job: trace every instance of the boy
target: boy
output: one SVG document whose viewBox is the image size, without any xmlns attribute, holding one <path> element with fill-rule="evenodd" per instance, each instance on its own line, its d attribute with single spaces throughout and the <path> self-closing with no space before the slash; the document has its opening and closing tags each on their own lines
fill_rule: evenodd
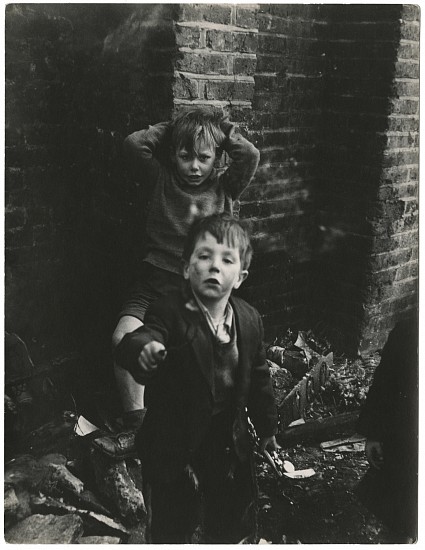
<svg viewBox="0 0 425 550">
<path fill-rule="evenodd" d="M 181 283 L 181 257 L 184 241 L 191 223 L 195 218 L 223 211 L 232 213 L 232 202 L 237 199 L 253 178 L 259 162 L 259 152 L 252 144 L 235 131 L 234 125 L 223 119 L 223 114 L 205 107 L 198 107 L 178 114 L 171 123 L 160 123 L 127 136 L 124 144 L 132 162 L 134 170 L 142 180 L 150 200 L 146 224 L 146 255 L 140 280 L 120 312 L 119 321 L 112 337 L 114 349 L 125 335 L 142 325 L 146 309 L 153 300 L 178 287 Z M 133 379 L 119 364 L 115 364 L 114 369 L 123 408 L 124 430 L 133 430 L 139 427 L 146 411 L 144 407 L 144 388 Z M 117 436 L 108 436 L 98 439 L 95 443 L 105 452 L 116 457 L 125 457 L 133 450 L 134 434 L 129 437 L 124 433 Z M 224 171 L 215 170 L 214 163 L 224 149 L 232 160 L 231 166 Z"/>
<path fill-rule="evenodd" d="M 205 543 L 235 543 L 247 537 L 252 540 L 256 535 L 256 500 L 257 492 L 253 456 L 253 442 L 249 432 L 247 410 L 260 438 L 260 449 L 277 449 L 275 437 L 277 417 L 270 377 L 262 344 L 263 328 L 258 312 L 242 300 L 231 296 L 232 290 L 238 288 L 247 277 L 252 251 L 248 235 L 235 219 L 226 214 L 216 214 L 196 221 L 190 229 L 183 254 L 185 280 L 189 283 L 186 288 L 159 299 L 147 311 L 144 326 L 125 336 L 116 349 L 116 359 L 139 383 L 146 384 L 147 414 L 137 437 L 137 447 L 142 464 L 144 478 L 150 486 L 152 518 L 151 533 L 153 543 L 189 543 L 202 509 Z"/>
</svg>

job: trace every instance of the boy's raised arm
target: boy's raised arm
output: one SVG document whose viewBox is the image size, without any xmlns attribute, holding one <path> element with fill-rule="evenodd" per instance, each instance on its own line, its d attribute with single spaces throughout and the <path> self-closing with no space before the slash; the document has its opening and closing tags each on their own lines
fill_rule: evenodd
<svg viewBox="0 0 425 550">
<path fill-rule="evenodd" d="M 145 181 L 155 181 L 160 169 L 161 162 L 165 159 L 168 152 L 167 147 L 169 144 L 169 134 L 170 122 L 161 122 L 145 129 L 134 132 L 125 138 L 123 148 L 135 176 L 142 176 Z"/>
<path fill-rule="evenodd" d="M 235 131 L 235 125 L 226 120 L 221 123 L 221 128 L 226 136 L 222 146 L 223 150 L 227 153 L 232 161 L 231 165 L 221 176 L 221 181 L 227 189 L 233 200 L 238 199 L 241 194 L 250 183 L 254 176 L 257 169 L 260 157 L 260 153 L 256 147 L 239 133 Z"/>
</svg>

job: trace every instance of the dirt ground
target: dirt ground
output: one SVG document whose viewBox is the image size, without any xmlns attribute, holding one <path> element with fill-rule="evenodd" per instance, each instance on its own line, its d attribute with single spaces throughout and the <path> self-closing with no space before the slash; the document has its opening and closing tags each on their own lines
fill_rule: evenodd
<svg viewBox="0 0 425 550">
<path fill-rule="evenodd" d="M 371 513 L 363 506 L 356 496 L 356 487 L 368 468 L 366 459 L 363 451 L 345 452 L 332 452 L 321 450 L 319 441 L 307 440 L 282 450 L 278 455 L 283 459 L 291 461 L 297 470 L 309 468 L 313 468 L 316 474 L 311 477 L 304 479 L 277 478 L 268 464 L 260 463 L 258 469 L 258 476 L 260 495 L 260 536 L 272 544 L 330 544 L 379 544 L 396 542 L 387 528 Z M 343 430 L 327 434 L 332 439 L 343 437 L 349 437 L 355 433 L 353 427 L 347 427 Z"/>
</svg>

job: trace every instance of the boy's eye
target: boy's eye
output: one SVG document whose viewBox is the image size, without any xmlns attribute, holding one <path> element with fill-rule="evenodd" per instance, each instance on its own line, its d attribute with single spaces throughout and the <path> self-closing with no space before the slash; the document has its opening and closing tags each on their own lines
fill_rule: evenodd
<svg viewBox="0 0 425 550">
<path fill-rule="evenodd" d="M 200 259 L 204 260 L 209 258 L 210 257 L 206 254 L 200 254 L 199 257 Z"/>
<path fill-rule="evenodd" d="M 210 158 L 210 156 L 206 155 L 201 155 L 199 158 L 201 162 L 207 162 Z"/>
<path fill-rule="evenodd" d="M 224 258 L 224 263 L 231 264 L 233 264 L 233 260 L 230 258 Z"/>
</svg>

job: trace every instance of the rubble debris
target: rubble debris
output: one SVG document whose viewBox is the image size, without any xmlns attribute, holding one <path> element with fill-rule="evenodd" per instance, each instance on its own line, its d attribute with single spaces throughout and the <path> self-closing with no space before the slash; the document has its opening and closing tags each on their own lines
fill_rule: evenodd
<svg viewBox="0 0 425 550">
<path fill-rule="evenodd" d="M 280 418 L 280 424 L 281 428 L 285 428 L 290 425 L 294 421 L 304 417 L 304 413 L 307 405 L 325 385 L 328 377 L 329 367 L 333 362 L 333 354 L 331 353 L 325 357 L 321 357 L 317 363 L 310 371 L 291 391 L 285 398 L 281 405 L 278 409 Z"/>
<path fill-rule="evenodd" d="M 138 524 L 146 515 L 146 508 L 142 492 L 136 485 L 127 468 L 125 460 L 113 462 L 96 450 L 92 448 L 90 456 L 94 471 L 97 485 L 101 494 L 109 502 L 121 519 L 130 525 Z"/>
<path fill-rule="evenodd" d="M 46 515 L 51 514 L 61 515 L 65 515 L 71 513 L 77 513 L 77 508 L 71 505 L 65 503 L 60 500 L 54 498 L 41 493 L 38 495 L 32 495 L 30 500 L 31 504 L 31 508 L 33 512 Z"/>
<path fill-rule="evenodd" d="M 82 537 L 78 540 L 78 544 L 119 544 L 121 541 L 121 539 L 117 537 L 105 536 L 85 536 L 83 537 Z"/>
<path fill-rule="evenodd" d="M 30 490 L 37 490 L 46 475 L 47 466 L 39 463 L 32 455 L 21 455 L 9 461 L 5 466 L 4 481 L 9 483 L 16 487 L 18 485 L 26 488 Z"/>
<path fill-rule="evenodd" d="M 83 533 L 83 523 L 80 517 L 75 514 L 68 514 L 63 516 L 34 514 L 26 518 L 9 529 L 5 534 L 5 539 L 7 543 L 14 544 L 68 544 L 76 543 Z"/>
<path fill-rule="evenodd" d="M 129 533 L 128 529 L 118 521 L 103 515 L 90 511 L 83 511 L 79 510 L 78 512 L 84 522 L 84 530 L 85 534 L 96 534 L 100 531 L 106 535 L 110 536 L 123 535 L 128 535 Z"/>
<path fill-rule="evenodd" d="M 77 503 L 88 510 L 104 515 L 112 517 L 112 513 L 103 505 L 92 491 L 86 489 L 77 495 Z"/>
<path fill-rule="evenodd" d="M 84 489 L 84 483 L 70 472 L 63 464 L 56 464 L 50 463 L 48 466 L 48 470 L 44 479 L 41 485 L 41 490 L 53 495 L 60 494 L 64 492 L 76 495 L 80 495 Z"/>
<path fill-rule="evenodd" d="M 38 459 L 38 464 L 48 465 L 52 464 L 61 465 L 65 466 L 67 463 L 67 459 L 64 455 L 57 453 L 51 453 L 49 454 L 43 455 L 42 457 Z"/>
<path fill-rule="evenodd" d="M 329 441 L 321 442 L 320 445 L 321 449 L 328 452 L 356 452 L 364 450 L 366 438 L 358 435 L 354 435 L 350 437 L 337 439 Z"/>
<path fill-rule="evenodd" d="M 17 497 L 13 486 L 6 484 L 4 488 L 4 519 L 6 528 L 10 525 L 16 522 L 20 507 L 19 501 Z"/>
<path fill-rule="evenodd" d="M 281 367 L 287 370 L 296 378 L 300 378 L 305 375 L 309 368 L 308 360 L 304 351 L 299 348 L 295 348 L 295 346 L 289 349 L 278 346 L 270 346 L 267 350 L 267 357 L 272 361 L 276 363 Z"/>
<path fill-rule="evenodd" d="M 278 365 L 269 359 L 267 359 L 267 363 L 269 367 L 270 376 L 271 376 L 275 399 L 276 405 L 278 407 L 280 406 L 287 395 L 291 390 L 294 386 L 296 382 L 293 377 L 291 373 L 286 369 Z"/>
</svg>

